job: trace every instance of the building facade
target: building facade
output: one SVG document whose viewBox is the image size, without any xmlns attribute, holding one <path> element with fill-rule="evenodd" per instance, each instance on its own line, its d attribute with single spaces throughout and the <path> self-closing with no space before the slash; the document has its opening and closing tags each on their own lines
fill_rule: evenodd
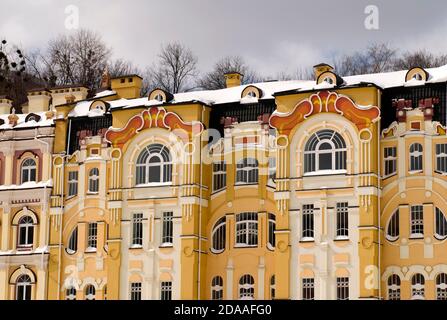
<svg viewBox="0 0 447 320">
<path fill-rule="evenodd" d="M 74 86 L 30 91 L 26 114 L 15 115 L 8 97 L 0 98 L 3 123 L 0 127 L 1 211 L 0 291 L 3 299 L 135 300 L 146 299 L 290 299 L 309 300 L 338 299 L 447 299 L 447 256 L 445 248 L 447 235 L 446 203 L 447 145 L 446 128 L 447 66 L 425 70 L 420 67 L 389 73 L 340 77 L 328 64 L 314 66 L 315 81 L 278 81 L 241 85 L 242 75 L 236 73 L 226 74 L 227 89 L 172 94 L 157 88 L 146 97 L 140 97 L 142 80 L 137 74 L 114 78 L 104 75 L 100 90 L 88 97 L 86 88 Z"/>
</svg>

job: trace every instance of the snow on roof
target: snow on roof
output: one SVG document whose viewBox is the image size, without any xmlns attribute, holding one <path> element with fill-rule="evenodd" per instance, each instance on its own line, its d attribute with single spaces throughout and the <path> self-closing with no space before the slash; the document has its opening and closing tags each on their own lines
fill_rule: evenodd
<svg viewBox="0 0 447 320">
<path fill-rule="evenodd" d="M 31 189 L 47 187 L 52 187 L 53 185 L 53 179 L 48 179 L 50 180 L 37 182 L 33 181 L 26 182 L 22 184 L 18 185 L 13 184 L 11 185 L 0 185 L 0 191 L 7 190 L 14 190 Z"/>
<path fill-rule="evenodd" d="M 46 119 L 46 112 L 36 112 L 38 113 L 33 113 L 40 117 L 40 119 L 37 123 L 35 120 L 31 120 L 27 122 L 25 122 L 26 117 L 30 114 L 15 114 L 18 116 L 17 125 L 13 126 L 9 124 L 9 120 L 8 118 L 9 114 L 1 114 L 0 117 L 4 122 L 4 124 L 0 125 L 0 130 L 2 130 L 24 128 L 45 127 L 52 126 L 54 123 L 53 119 Z"/>
<path fill-rule="evenodd" d="M 289 81 L 273 81 L 243 85 L 235 87 L 215 90 L 194 91 L 174 94 L 174 99 L 168 103 L 173 104 L 191 102 L 195 101 L 210 105 L 239 102 L 240 103 L 248 103 L 247 98 L 241 98 L 241 94 L 248 85 L 258 87 L 262 92 L 262 97 L 258 100 L 272 99 L 275 93 L 295 90 L 299 92 L 313 90 L 321 90 L 334 88 L 336 84 L 322 83 L 318 84 L 313 80 L 291 80 Z M 408 70 L 405 70 L 392 72 L 358 75 L 342 77 L 344 81 L 343 86 L 352 86 L 359 85 L 363 83 L 370 83 L 384 89 L 394 87 L 421 85 L 428 83 L 447 82 L 447 65 L 439 67 L 426 69 L 429 75 L 427 81 L 410 80 L 406 83 L 405 78 Z M 111 108 L 130 108 L 140 106 L 148 107 L 162 104 L 161 102 L 144 97 L 135 99 L 121 99 L 108 102 Z M 91 99 L 88 101 L 80 101 L 69 114 L 70 117 L 87 116 L 96 116 L 99 114 L 90 112 L 90 106 L 93 101 Z M 117 93 L 110 90 L 106 90 L 97 94 L 94 98 L 99 98 Z"/>
<path fill-rule="evenodd" d="M 116 94 L 116 92 L 112 90 L 104 90 L 99 92 L 92 98 L 99 98 L 108 96 Z"/>
</svg>

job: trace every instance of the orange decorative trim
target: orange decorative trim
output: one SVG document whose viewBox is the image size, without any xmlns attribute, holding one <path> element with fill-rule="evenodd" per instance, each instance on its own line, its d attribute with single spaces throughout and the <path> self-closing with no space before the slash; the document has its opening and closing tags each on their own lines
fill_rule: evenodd
<svg viewBox="0 0 447 320">
<path fill-rule="evenodd" d="M 447 127 L 442 126 L 442 124 L 438 123 L 435 124 L 436 128 L 436 132 L 440 135 L 447 135 Z"/>
<path fill-rule="evenodd" d="M 380 111 L 378 107 L 374 106 L 366 108 L 360 108 L 349 98 L 345 96 L 335 93 L 337 92 L 321 91 L 298 103 L 290 113 L 279 113 L 276 110 L 270 118 L 270 125 L 278 130 L 280 134 L 284 134 L 288 135 L 297 124 L 314 115 L 322 112 L 340 114 L 356 125 L 356 127 L 360 130 L 367 127 L 372 123 L 376 122 L 380 117 Z"/>
<path fill-rule="evenodd" d="M 105 135 L 106 140 L 111 143 L 115 147 L 121 147 L 138 133 L 144 129 L 153 128 L 157 128 L 168 129 L 178 136 L 185 142 L 189 141 L 193 135 L 200 134 L 203 130 L 203 124 L 199 122 L 186 123 L 175 113 L 171 112 L 167 112 L 163 107 L 152 107 L 147 110 L 145 110 L 138 115 L 133 116 L 128 122 L 124 128 L 116 129 L 118 128 L 110 128 Z"/>
</svg>

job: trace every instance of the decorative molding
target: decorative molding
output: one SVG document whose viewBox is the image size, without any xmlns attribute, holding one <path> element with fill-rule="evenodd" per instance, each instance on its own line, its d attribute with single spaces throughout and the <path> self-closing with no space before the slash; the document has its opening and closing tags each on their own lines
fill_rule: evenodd
<svg viewBox="0 0 447 320">
<path fill-rule="evenodd" d="M 313 115 L 324 112 L 340 114 L 353 123 L 354 123 L 359 130 L 369 127 L 373 123 L 380 119 L 380 110 L 377 106 L 363 107 L 357 106 L 351 99 L 346 96 L 340 95 L 335 92 L 321 91 L 300 102 L 299 102 L 291 112 L 287 113 L 282 113 L 275 111 L 270 118 L 270 125 L 278 130 L 280 134 L 289 134 L 296 125 Z"/>
<path fill-rule="evenodd" d="M 167 129 L 171 131 L 183 140 L 184 142 L 189 141 L 194 134 L 199 134 L 203 131 L 204 127 L 202 123 L 195 121 L 188 123 L 184 122 L 176 113 L 168 112 L 163 107 L 152 107 L 147 110 L 142 111 L 141 114 L 132 117 L 128 122 L 124 128 L 116 129 L 118 128 L 110 128 L 105 135 L 106 140 L 111 143 L 115 147 L 122 148 L 126 142 L 127 142 L 142 130 L 150 128 L 158 128 Z"/>
</svg>

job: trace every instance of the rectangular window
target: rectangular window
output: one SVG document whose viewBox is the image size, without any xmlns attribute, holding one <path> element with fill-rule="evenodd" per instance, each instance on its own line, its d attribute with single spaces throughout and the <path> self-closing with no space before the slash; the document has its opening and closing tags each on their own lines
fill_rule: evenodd
<svg viewBox="0 0 447 320">
<path fill-rule="evenodd" d="M 302 299 L 305 300 L 314 300 L 314 279 L 312 278 L 303 278 L 302 281 Z"/>
<path fill-rule="evenodd" d="M 300 239 L 304 241 L 308 240 L 309 241 L 314 239 L 314 205 L 312 204 L 308 204 L 303 206 L 302 213 L 302 239 Z"/>
<path fill-rule="evenodd" d="M 214 162 L 213 165 L 213 191 L 217 191 L 225 188 L 226 186 L 226 165 L 225 161 L 221 161 L 219 162 Z"/>
<path fill-rule="evenodd" d="M 161 282 L 161 300 L 172 300 L 172 282 L 168 281 L 170 282 Z"/>
<path fill-rule="evenodd" d="M 142 246 L 143 242 L 143 214 L 141 213 L 134 213 L 132 217 L 132 246 Z"/>
<path fill-rule="evenodd" d="M 97 247 L 97 223 L 89 223 L 88 226 L 88 237 L 87 241 L 88 249 L 96 249 Z"/>
<path fill-rule="evenodd" d="M 423 227 L 423 206 L 421 205 L 414 205 L 416 206 L 411 206 L 411 236 L 414 237 L 423 237 L 424 232 Z"/>
<path fill-rule="evenodd" d="M 347 239 L 349 235 L 348 216 L 348 204 L 347 202 L 343 202 L 341 203 L 337 203 L 336 206 L 336 223 L 337 227 L 336 232 L 336 237 L 340 239 Z"/>
<path fill-rule="evenodd" d="M 436 144 L 436 171 L 442 173 L 447 173 L 447 144 Z"/>
<path fill-rule="evenodd" d="M 141 300 L 142 292 L 142 283 L 131 283 L 131 300 Z"/>
<path fill-rule="evenodd" d="M 70 171 L 68 174 L 68 195 L 69 197 L 76 196 L 78 193 L 78 171 Z"/>
<path fill-rule="evenodd" d="M 337 277 L 337 300 L 349 300 L 349 278 L 347 277 Z"/>
<path fill-rule="evenodd" d="M 397 148 L 395 147 L 388 147 L 384 148 L 384 176 L 386 177 L 395 174 L 397 169 Z"/>
<path fill-rule="evenodd" d="M 162 216 L 162 246 L 167 245 L 172 245 L 173 241 L 173 212 L 164 212 Z"/>
<path fill-rule="evenodd" d="M 236 246 L 257 246 L 258 242 L 258 213 L 254 212 L 245 212 L 236 215 Z"/>
</svg>

